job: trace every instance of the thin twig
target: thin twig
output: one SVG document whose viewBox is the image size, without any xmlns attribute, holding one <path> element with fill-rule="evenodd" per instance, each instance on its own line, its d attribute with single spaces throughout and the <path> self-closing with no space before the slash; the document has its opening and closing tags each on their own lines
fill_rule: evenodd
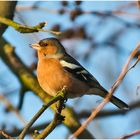
<svg viewBox="0 0 140 140">
<path fill-rule="evenodd" d="M 131 109 L 127 110 L 105 110 L 100 112 L 96 117 L 96 119 L 101 118 L 113 116 L 120 115 L 124 115 L 137 108 L 140 108 L 140 101 L 137 101 L 137 102 L 130 104 L 129 107 Z M 46 129 L 44 128 L 50 124 L 48 121 L 47 123 L 43 123 L 30 128 L 28 132 L 26 133 L 29 134 L 35 131 L 35 130 L 39 130 Z M 86 110 L 84 112 L 84 110 L 78 114 L 75 114 L 78 116 L 76 117 L 80 119 L 87 118 L 90 114 L 90 112 Z M 17 129 L 14 131 L 15 130 L 11 131 L 7 131 L 8 133 L 9 134 L 14 137 L 18 136 L 21 132 L 23 130 L 21 129 Z"/>
<path fill-rule="evenodd" d="M 36 135 L 38 136 L 34 138 L 37 139 L 45 139 L 55 128 L 58 124 L 61 124 L 59 123 L 63 121 L 59 121 L 59 118 L 57 117 L 61 115 L 57 113 L 55 113 L 53 121 L 38 135 Z"/>
<path fill-rule="evenodd" d="M 21 33 L 30 33 L 42 31 L 43 32 L 47 32 L 51 33 L 55 35 L 59 35 L 62 33 L 60 32 L 53 31 L 49 30 L 46 30 L 42 29 L 45 25 L 46 27 L 46 22 L 42 22 L 35 26 L 31 26 L 23 25 L 11 20 L 0 16 L 0 23 L 13 27 L 14 29 Z"/>
<path fill-rule="evenodd" d="M 21 60 L 16 54 L 13 48 L 10 44 L 6 44 L 8 43 L 3 39 L 1 41 L 0 39 L 1 45 L 4 47 L 0 47 L 0 56 L 5 63 L 10 69 L 13 73 L 14 74 L 22 81 L 23 85 L 24 85 L 28 88 L 33 91 L 33 93 L 39 97 L 43 102 L 48 103 L 50 101 L 51 97 L 44 91 L 43 91 L 39 85 L 37 80 L 34 74 L 29 71 L 29 70 L 24 64 Z M 76 112 L 73 111 L 73 109 L 67 106 L 63 111 L 62 113 L 65 117 L 66 115 L 65 121 L 63 122 L 66 127 L 73 133 L 78 127 L 79 129 L 80 124 L 78 120 L 78 118 L 76 118 Z M 77 138 L 87 138 L 92 139 L 93 137 L 89 131 L 87 130 L 86 130 Z M 54 112 L 55 108 L 54 105 L 53 107 L 52 105 L 51 108 Z"/>
<path fill-rule="evenodd" d="M 15 139 L 13 138 L 5 132 L 2 130 L 0 130 L 0 138 L 1 140 L 1 136 L 2 136 L 7 139 Z"/>
<path fill-rule="evenodd" d="M 135 1 L 132 2 L 131 0 L 129 3 L 125 3 L 121 5 L 119 5 L 117 6 L 117 10 L 124 10 L 122 11 L 126 10 L 125 11 L 128 9 L 136 7 L 136 5 L 137 5 Z"/>
<path fill-rule="evenodd" d="M 126 74 L 133 68 L 135 67 L 140 60 L 140 57 L 138 57 L 136 61 L 134 63 L 128 70 Z"/>
<path fill-rule="evenodd" d="M 94 13 L 101 14 L 106 14 L 109 13 L 112 14 L 121 16 L 122 15 L 123 16 L 124 15 L 136 18 L 140 18 L 139 13 L 130 13 L 119 9 L 117 10 L 111 11 L 107 11 L 108 12 L 106 13 L 106 11 L 100 11 L 101 12 L 93 11 L 82 11 L 82 14 L 90 14 Z M 41 7 L 27 6 L 20 5 L 16 6 L 16 11 L 20 12 L 21 11 L 39 10 L 44 11 L 46 12 L 46 11 L 50 13 L 56 14 L 60 12 L 60 9 L 56 10 L 53 9 L 53 10 L 46 7 L 44 8 L 45 7 Z M 63 8 L 64 12 L 69 13 L 73 10 L 64 9 Z"/>
<path fill-rule="evenodd" d="M 50 124 L 50 122 L 43 122 L 43 123 L 36 125 L 30 128 L 28 132 L 27 133 L 27 134 L 31 134 L 32 133 L 36 130 L 41 131 L 39 130 L 43 130 L 46 126 Z M 13 137 L 15 137 L 20 136 L 18 135 L 22 132 L 23 128 L 22 129 L 20 128 L 16 128 L 10 131 L 7 131 L 7 133 Z"/>
<path fill-rule="evenodd" d="M 138 85 L 136 91 L 137 96 L 139 93 L 140 85 Z"/>
<path fill-rule="evenodd" d="M 63 96 L 64 95 L 63 99 L 60 100 L 58 104 L 58 107 L 53 120 L 39 135 L 36 135 L 38 136 L 34 138 L 39 139 L 43 139 L 47 137 L 55 128 L 58 124 L 62 123 L 63 119 L 64 121 L 64 116 L 61 115 L 61 111 L 62 111 L 64 105 L 66 92 L 64 91 L 62 91 Z"/>
<path fill-rule="evenodd" d="M 60 32 L 56 31 L 58 32 L 50 30 L 38 29 L 38 31 L 47 32 L 52 34 L 59 35 L 62 33 Z"/>
<path fill-rule="evenodd" d="M 138 8 L 140 9 L 140 1 L 138 0 L 137 3 Z"/>
<path fill-rule="evenodd" d="M 102 118 L 107 117 L 119 115 L 124 115 L 135 109 L 140 108 L 140 101 L 138 101 L 129 105 L 129 110 L 106 110 L 100 111 L 100 113 L 96 116 L 96 120 L 98 118 Z M 86 118 L 90 115 L 90 112 L 86 110 L 84 110 L 78 114 L 77 113 L 77 117 L 81 119 Z"/>
<path fill-rule="evenodd" d="M 61 100 L 63 98 L 62 94 L 58 94 L 57 96 L 52 98 L 48 103 L 43 105 L 40 110 L 36 113 L 29 123 L 26 125 L 21 133 L 18 138 L 21 139 L 23 139 L 24 138 L 26 134 L 29 129 L 33 124 L 41 115 L 47 108 L 59 100 Z"/>
<path fill-rule="evenodd" d="M 137 131 L 134 131 L 130 133 L 119 138 L 120 139 L 127 139 L 133 136 L 140 134 L 140 130 L 135 130 Z"/>
<path fill-rule="evenodd" d="M 128 70 L 128 67 L 131 61 L 136 54 L 137 52 L 140 48 L 140 43 L 132 52 L 129 57 L 126 63 L 122 69 L 122 70 L 119 76 L 109 91 L 109 92 L 105 98 L 103 100 L 96 108 L 97 109 L 93 110 L 91 114 L 81 126 L 77 131 L 73 133 L 73 134 L 70 138 L 72 139 L 76 137 L 81 133 L 82 133 L 87 126 L 96 116 L 105 105 L 106 104 L 109 102 L 113 94 L 122 81 L 126 74 Z"/>
</svg>

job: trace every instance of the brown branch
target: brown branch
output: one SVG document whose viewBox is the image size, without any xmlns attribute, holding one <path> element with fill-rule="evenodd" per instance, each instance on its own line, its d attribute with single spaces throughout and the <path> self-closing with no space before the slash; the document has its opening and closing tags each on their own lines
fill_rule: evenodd
<svg viewBox="0 0 140 140">
<path fill-rule="evenodd" d="M 15 139 L 13 138 L 8 134 L 2 130 L 0 130 L 0 139 L 4 139 L 2 138 L 7 139 Z"/>
<path fill-rule="evenodd" d="M 58 104 L 57 111 L 55 113 L 53 121 L 38 135 L 34 138 L 39 139 L 43 139 L 47 137 L 56 127 L 57 125 L 58 127 L 58 124 L 62 123 L 63 120 L 64 122 L 64 117 L 66 116 L 62 116 L 61 113 L 64 106 L 65 101 L 66 97 L 66 94 L 65 89 L 62 89 L 59 94 L 61 95 L 61 99 L 59 100 L 57 106 Z"/>
<path fill-rule="evenodd" d="M 97 113 L 96 119 L 99 118 L 107 117 L 112 116 L 120 115 L 124 115 L 135 109 L 140 108 L 140 101 L 138 101 L 129 105 L 129 109 L 127 110 L 104 110 L 100 112 L 99 113 L 98 115 Z M 81 118 L 87 118 L 90 114 L 90 112 L 85 110 L 86 111 L 83 111 L 76 115 L 79 115 L 76 117 Z"/>
<path fill-rule="evenodd" d="M 46 30 L 42 29 L 46 24 L 46 22 L 42 22 L 37 25 L 33 26 L 29 26 L 20 24 L 7 18 L 5 18 L 1 16 L 0 17 L 0 23 L 5 24 L 5 25 L 13 27 L 14 29 L 21 33 L 32 33 L 41 31 L 42 32 L 46 32 L 56 35 L 60 35 L 61 33 L 62 32 L 57 32 L 49 30 Z"/>
<path fill-rule="evenodd" d="M 140 9 L 140 1 L 138 0 L 137 3 L 138 8 Z"/>
<path fill-rule="evenodd" d="M 81 9 L 67 10 L 69 9 L 61 9 L 55 10 L 49 9 L 45 7 L 44 9 L 44 7 L 30 6 L 17 6 L 16 9 L 17 11 L 24 10 L 39 10 L 50 12 L 54 14 L 59 14 L 57 13 L 61 14 L 68 13 L 70 16 L 71 20 L 75 20 L 75 18 L 84 14 L 90 14 L 94 16 L 96 16 L 100 18 L 111 18 L 119 22 L 120 23 L 121 23 L 126 27 L 139 29 L 140 25 L 140 24 L 136 22 L 134 23 L 128 22 L 130 21 L 125 20 L 119 16 L 124 16 L 133 17 L 138 19 L 140 18 L 139 13 L 130 13 L 120 10 L 104 11 L 85 11 Z M 63 33 L 62 34 L 63 36 Z"/>
<path fill-rule="evenodd" d="M 34 94 L 38 96 L 40 99 L 46 103 L 50 101 L 51 97 L 43 91 L 39 85 L 35 75 L 25 66 L 19 57 L 15 54 L 14 49 L 10 44 L 6 44 L 8 43 L 4 40 L 1 40 L 0 43 L 1 44 L 0 51 L 0 56 L 5 63 L 10 69 L 18 78 L 27 89 L 32 90 Z M 66 116 L 66 117 L 63 123 L 67 126 L 72 133 L 80 126 L 80 124 L 77 118 L 76 119 L 76 114 L 71 107 L 67 107 L 62 111 L 62 115 Z M 77 138 L 93 138 L 93 136 L 86 130 Z M 54 106 L 51 106 L 52 110 L 54 110 Z"/>
<path fill-rule="evenodd" d="M 14 14 L 15 8 L 17 1 L 0 1 L 0 16 L 5 17 L 11 19 L 13 18 Z M 6 25 L 1 25 L 0 23 L 0 36 L 3 34 L 7 27 Z"/>
<path fill-rule="evenodd" d="M 28 132 L 27 130 L 27 134 L 35 133 L 34 132 L 35 130 L 39 130 L 37 131 L 44 129 L 47 125 L 51 124 L 49 122 L 45 122 L 40 124 L 39 124 L 30 128 Z M 21 129 L 16 128 L 10 131 L 7 131 L 8 134 L 13 137 L 16 137 L 22 132 L 23 128 Z"/>
<path fill-rule="evenodd" d="M 113 94 L 117 88 L 121 83 L 123 79 L 128 71 L 128 67 L 131 61 L 136 54 L 137 52 L 140 48 L 140 43 L 132 52 L 129 57 L 126 63 L 122 69 L 122 70 L 119 76 L 109 91 L 109 92 L 105 98 L 103 100 L 97 107 L 95 110 L 93 110 L 91 114 L 81 126 L 77 131 L 73 133 L 73 136 L 71 136 L 72 139 L 76 137 L 84 131 L 84 130 L 87 126 L 96 116 L 100 111 L 110 100 Z"/>
<path fill-rule="evenodd" d="M 131 13 L 118 9 L 120 10 L 106 11 L 108 12 L 104 11 L 99 11 L 101 12 L 97 11 L 82 11 L 84 10 L 79 11 L 79 15 L 84 14 L 94 14 L 98 16 L 109 16 L 109 13 L 111 17 L 114 13 L 114 15 L 123 16 L 127 16 L 135 18 L 140 18 L 139 13 Z M 50 13 L 57 14 L 62 12 L 65 13 L 65 12 L 69 14 L 71 14 L 71 13 L 75 11 L 73 10 L 64 9 L 54 10 L 53 8 L 53 10 L 46 7 L 42 7 L 26 6 L 19 5 L 16 7 L 16 11 L 18 12 L 23 11 L 38 10 L 45 11 L 46 13 L 46 11 Z"/>
<path fill-rule="evenodd" d="M 117 6 L 117 10 L 125 10 L 125 11 L 131 8 L 137 7 L 135 6 L 137 5 L 135 1 L 130 1 L 129 3 L 125 3 L 121 5 L 119 5 Z"/>
<path fill-rule="evenodd" d="M 42 106 L 40 110 L 39 108 L 39 110 L 33 117 L 27 125 L 26 125 L 21 133 L 18 138 L 21 139 L 23 139 L 24 138 L 26 134 L 29 129 L 33 124 L 42 114 L 46 109 L 59 100 L 61 100 L 63 98 L 62 94 L 63 93 L 59 94 L 55 97 L 54 97 L 47 103 Z"/>
<path fill-rule="evenodd" d="M 127 139 L 133 136 L 138 135 L 140 134 L 140 130 L 136 130 L 136 131 L 130 133 L 119 138 L 120 139 Z"/>
<path fill-rule="evenodd" d="M 138 85 L 136 91 L 137 96 L 139 94 L 140 86 L 140 85 Z"/>
<path fill-rule="evenodd" d="M 63 117 L 58 113 L 56 112 L 54 116 L 54 118 L 52 122 L 46 127 L 45 127 L 43 131 L 34 138 L 37 139 L 45 139 L 56 127 L 57 126 L 63 122 L 61 121 L 63 121 L 61 117 Z"/>
</svg>

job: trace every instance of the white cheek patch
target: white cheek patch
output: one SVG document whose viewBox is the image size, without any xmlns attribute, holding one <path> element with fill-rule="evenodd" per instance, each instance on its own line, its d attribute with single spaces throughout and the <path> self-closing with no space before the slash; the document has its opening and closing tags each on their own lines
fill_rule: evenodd
<svg viewBox="0 0 140 140">
<path fill-rule="evenodd" d="M 60 60 L 60 62 L 63 67 L 67 67 L 71 69 L 74 69 L 79 68 L 81 67 L 75 64 L 69 63 L 63 60 Z"/>
</svg>

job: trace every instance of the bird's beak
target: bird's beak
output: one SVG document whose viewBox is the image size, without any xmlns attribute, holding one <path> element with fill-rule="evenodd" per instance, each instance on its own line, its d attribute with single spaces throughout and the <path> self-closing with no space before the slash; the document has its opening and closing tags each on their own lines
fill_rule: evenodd
<svg viewBox="0 0 140 140">
<path fill-rule="evenodd" d="M 37 50 L 40 50 L 41 49 L 40 45 L 36 43 L 37 44 L 31 44 L 31 47 Z"/>
</svg>

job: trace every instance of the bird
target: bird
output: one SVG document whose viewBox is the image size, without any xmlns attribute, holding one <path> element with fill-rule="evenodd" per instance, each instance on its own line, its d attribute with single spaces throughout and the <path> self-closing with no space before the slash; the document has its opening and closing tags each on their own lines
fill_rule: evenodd
<svg viewBox="0 0 140 140">
<path fill-rule="evenodd" d="M 100 85 L 100 84 L 91 73 L 86 70 L 80 63 L 69 54 L 67 53 L 65 48 L 63 46 L 57 38 L 51 37 L 52 38 L 47 38 L 43 39 L 36 43 L 32 44 L 31 45 L 32 48 L 37 50 L 38 59 L 37 68 L 37 78 L 40 85 L 43 90 L 48 94 L 52 96 L 56 96 L 58 93 L 60 91 L 65 87 L 67 98 L 73 98 L 80 97 L 84 95 L 98 95 L 101 97 L 105 98 L 105 97 L 108 93 L 108 91 Z M 110 100 L 110 102 L 114 104 L 116 106 L 121 109 L 127 109 L 129 108 L 127 104 L 122 101 L 118 98 L 114 96 L 112 96 Z"/>
</svg>

